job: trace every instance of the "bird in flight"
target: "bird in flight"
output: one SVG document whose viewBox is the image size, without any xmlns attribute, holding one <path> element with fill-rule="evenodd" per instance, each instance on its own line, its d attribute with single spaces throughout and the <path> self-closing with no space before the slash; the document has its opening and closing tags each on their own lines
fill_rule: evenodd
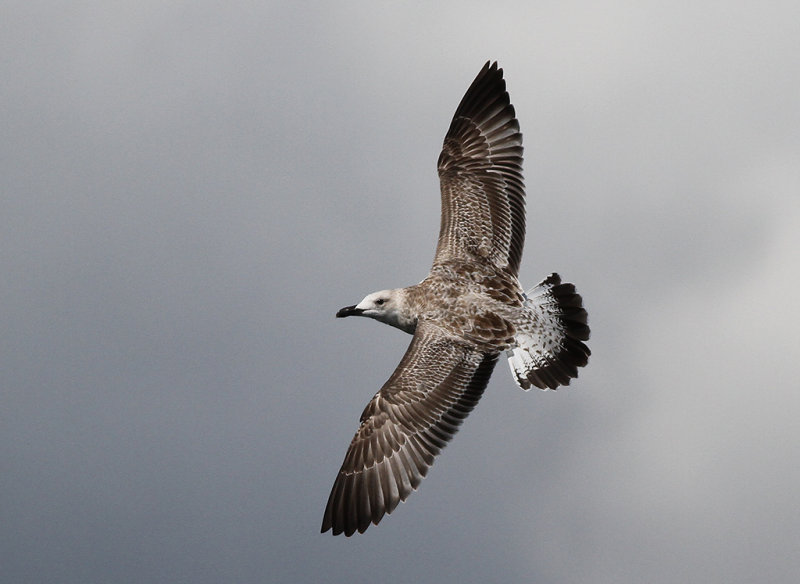
<svg viewBox="0 0 800 584">
<path fill-rule="evenodd" d="M 428 276 L 419 285 L 370 293 L 358 304 L 340 309 L 336 317 L 367 316 L 414 335 L 397 369 L 366 406 L 331 491 L 320 531 L 349 536 L 377 523 L 415 491 L 435 459 L 480 399 L 500 354 L 505 352 L 515 381 L 522 388 L 554 389 L 570 383 L 589 358 L 587 314 L 574 287 L 554 273 L 526 292 L 517 280 L 525 237 L 525 195 L 522 174 L 522 137 L 500 68 L 487 61 L 465 94 L 452 119 L 438 162 L 441 192 L 441 225 L 434 261 Z"/>
</svg>

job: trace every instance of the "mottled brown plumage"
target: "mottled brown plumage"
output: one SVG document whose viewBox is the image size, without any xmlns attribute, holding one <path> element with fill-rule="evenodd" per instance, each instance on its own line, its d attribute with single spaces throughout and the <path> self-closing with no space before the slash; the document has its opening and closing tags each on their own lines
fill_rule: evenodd
<svg viewBox="0 0 800 584">
<path fill-rule="evenodd" d="M 399 366 L 366 407 L 331 491 L 321 529 L 348 536 L 378 522 L 416 489 L 443 448 L 482 395 L 500 353 L 506 350 L 515 380 L 522 387 L 558 388 L 577 376 L 577 368 L 586 365 L 590 351 L 582 341 L 589 339 L 586 312 L 574 287 L 553 274 L 525 294 L 517 279 L 525 235 L 525 196 L 522 175 L 522 136 L 497 63 L 487 63 L 473 82 L 456 110 L 439 158 L 442 210 L 439 240 L 430 274 L 418 285 L 370 294 L 359 304 L 341 309 L 336 316 L 366 315 L 415 335 Z"/>
</svg>

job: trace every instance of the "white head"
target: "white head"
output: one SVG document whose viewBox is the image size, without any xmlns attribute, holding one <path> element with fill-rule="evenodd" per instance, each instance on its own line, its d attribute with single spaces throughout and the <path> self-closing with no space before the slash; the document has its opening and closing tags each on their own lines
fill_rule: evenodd
<svg viewBox="0 0 800 584">
<path fill-rule="evenodd" d="M 363 316 L 372 318 L 413 334 L 416 327 L 416 316 L 409 313 L 404 289 L 392 289 L 374 292 L 366 296 L 361 302 L 356 305 L 343 308 L 337 312 L 336 317 Z"/>
</svg>

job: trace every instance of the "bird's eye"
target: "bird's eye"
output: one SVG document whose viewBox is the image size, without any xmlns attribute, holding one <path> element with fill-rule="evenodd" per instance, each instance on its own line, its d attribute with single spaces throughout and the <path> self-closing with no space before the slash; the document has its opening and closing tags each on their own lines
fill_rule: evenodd
<svg viewBox="0 0 800 584">
<path fill-rule="evenodd" d="M 376 305 L 380 306 L 384 304 L 385 302 L 385 300 L 383 299 L 378 299 L 375 301 Z"/>
</svg>

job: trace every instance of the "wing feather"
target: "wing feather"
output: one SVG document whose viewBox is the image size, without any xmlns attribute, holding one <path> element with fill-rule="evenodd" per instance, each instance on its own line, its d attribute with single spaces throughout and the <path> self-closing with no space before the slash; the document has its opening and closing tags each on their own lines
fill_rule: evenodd
<svg viewBox="0 0 800 584">
<path fill-rule="evenodd" d="M 470 86 L 457 109 L 445 138 L 438 164 L 441 190 L 442 212 L 439 240 L 434 265 L 447 263 L 454 260 L 483 261 L 517 275 L 524 245 L 525 227 L 525 195 L 522 174 L 522 137 L 498 63 L 487 63 Z"/>
<path fill-rule="evenodd" d="M 419 324 L 408 350 L 393 375 L 369 403 L 362 414 L 361 424 L 350 445 L 329 497 L 322 525 L 322 532 L 332 530 L 334 535 L 344 533 L 348 536 L 366 530 L 370 523 L 377 524 L 385 514 L 390 513 L 417 488 L 438 454 L 456 432 L 462 422 L 477 403 L 486 386 L 497 359 L 497 354 L 485 354 L 473 346 L 445 335 L 435 326 L 424 322 Z"/>
</svg>

